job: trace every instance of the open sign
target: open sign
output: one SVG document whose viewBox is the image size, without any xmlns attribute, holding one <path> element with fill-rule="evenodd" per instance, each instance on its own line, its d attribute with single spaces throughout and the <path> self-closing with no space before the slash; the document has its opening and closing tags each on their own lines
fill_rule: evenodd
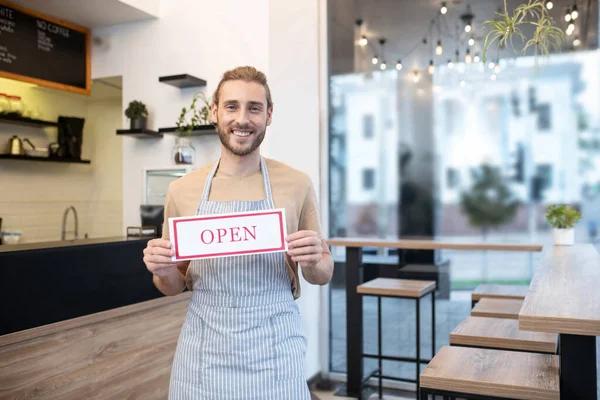
<svg viewBox="0 0 600 400">
<path fill-rule="evenodd" d="M 286 251 L 288 247 L 285 238 L 287 234 L 286 226 L 285 209 L 276 209 L 254 212 L 244 212 L 213 215 L 169 218 L 169 224 L 174 254 L 172 261 L 179 261 L 206 258 L 211 258 Z"/>
</svg>

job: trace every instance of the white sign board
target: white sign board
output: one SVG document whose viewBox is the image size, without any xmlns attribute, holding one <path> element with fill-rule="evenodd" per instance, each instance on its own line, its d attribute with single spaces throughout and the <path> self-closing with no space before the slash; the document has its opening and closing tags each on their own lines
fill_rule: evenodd
<svg viewBox="0 0 600 400">
<path fill-rule="evenodd" d="M 243 212 L 224 214 L 169 218 L 170 235 L 174 252 L 173 261 L 179 261 L 196 259 L 224 257 L 251 254 L 278 252 L 288 251 L 288 247 L 285 238 L 287 234 L 286 226 L 285 209 L 277 209 L 254 212 Z"/>
</svg>

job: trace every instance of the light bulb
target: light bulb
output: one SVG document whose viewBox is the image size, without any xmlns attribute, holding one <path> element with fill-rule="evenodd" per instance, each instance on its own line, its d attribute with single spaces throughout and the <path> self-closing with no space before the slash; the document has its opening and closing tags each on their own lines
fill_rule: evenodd
<svg viewBox="0 0 600 400">
<path fill-rule="evenodd" d="M 440 10 L 441 14 L 446 14 L 448 10 L 446 6 L 446 2 L 442 2 L 441 4 L 441 8 Z"/>
<path fill-rule="evenodd" d="M 496 65 L 494 69 L 494 72 L 497 74 L 499 74 L 501 70 L 500 66 L 498 65 Z"/>
<path fill-rule="evenodd" d="M 479 63 L 480 62 L 480 58 L 479 55 L 475 55 L 474 59 L 472 60 L 476 63 Z"/>
<path fill-rule="evenodd" d="M 573 46 L 576 47 L 578 47 L 581 43 L 579 38 L 577 37 L 576 37 L 573 42 Z"/>
<path fill-rule="evenodd" d="M 428 72 L 431 76 L 434 72 L 434 65 L 432 60 L 431 60 L 428 67 Z"/>
<path fill-rule="evenodd" d="M 359 44 L 362 46 L 366 46 L 368 43 L 368 41 L 366 37 L 364 36 L 363 35 L 359 41 Z"/>
<path fill-rule="evenodd" d="M 495 67 L 495 63 L 494 62 L 490 62 L 488 65 L 489 68 L 492 69 Z"/>
<path fill-rule="evenodd" d="M 420 78 L 419 73 L 418 71 L 414 71 L 413 74 L 413 80 L 415 83 L 419 82 Z"/>
<path fill-rule="evenodd" d="M 491 75 L 490 79 L 493 81 L 497 80 L 496 79 L 496 75 L 494 74 L 492 75 Z"/>
<path fill-rule="evenodd" d="M 443 51 L 442 44 L 441 46 L 441 41 L 439 41 L 437 42 L 436 51 L 436 55 L 442 55 Z"/>
<path fill-rule="evenodd" d="M 381 71 L 382 70 L 385 70 L 387 67 L 386 63 L 384 62 L 386 61 L 383 61 L 380 66 Z"/>
<path fill-rule="evenodd" d="M 553 8 L 553 2 L 550 0 L 548 2 L 547 0 L 546 6 L 548 10 L 549 8 L 549 10 Z"/>
<path fill-rule="evenodd" d="M 574 4 L 573 7 L 571 14 L 572 21 L 578 18 L 578 12 L 576 4 Z"/>
<path fill-rule="evenodd" d="M 468 41 L 469 46 L 473 46 L 475 44 L 475 40 L 472 38 L 471 37 Z"/>
<path fill-rule="evenodd" d="M 566 11 L 565 17 L 564 17 L 567 22 L 571 21 L 571 12 L 569 8 L 567 8 Z"/>
<path fill-rule="evenodd" d="M 448 68 L 452 69 L 454 66 L 454 62 L 453 64 L 452 60 L 449 59 L 448 62 Z"/>
<path fill-rule="evenodd" d="M 402 61 L 398 61 L 396 65 L 396 68 L 399 72 L 403 67 L 403 66 L 401 62 Z"/>
<path fill-rule="evenodd" d="M 372 60 L 372 62 L 374 65 L 378 63 L 378 60 L 377 56 L 374 56 Z"/>
<path fill-rule="evenodd" d="M 465 28 L 465 32 L 467 32 L 467 33 L 471 31 L 472 27 L 471 28 L 471 24 L 466 24 L 464 30 Z"/>
<path fill-rule="evenodd" d="M 467 49 L 465 57 L 465 61 L 468 65 L 469 64 L 472 62 L 472 56 L 470 55 L 470 51 Z"/>
</svg>

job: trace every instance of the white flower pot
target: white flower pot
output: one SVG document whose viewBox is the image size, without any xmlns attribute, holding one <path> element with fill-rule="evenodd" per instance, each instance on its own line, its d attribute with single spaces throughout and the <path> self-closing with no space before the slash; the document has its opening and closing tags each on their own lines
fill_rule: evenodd
<svg viewBox="0 0 600 400">
<path fill-rule="evenodd" d="M 554 244 L 561 246 L 569 246 L 574 244 L 574 228 L 567 229 L 554 229 L 553 232 Z"/>
</svg>

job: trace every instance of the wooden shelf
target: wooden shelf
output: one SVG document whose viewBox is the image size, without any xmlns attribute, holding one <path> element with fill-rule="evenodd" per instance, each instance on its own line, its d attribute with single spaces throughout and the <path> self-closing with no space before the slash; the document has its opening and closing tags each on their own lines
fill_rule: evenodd
<svg viewBox="0 0 600 400">
<path fill-rule="evenodd" d="M 91 162 L 90 160 L 86 160 L 66 158 L 61 158 L 41 157 L 22 155 L 0 154 L 0 159 L 8 159 L 30 161 L 57 162 L 62 163 L 71 163 L 90 164 Z"/>
<path fill-rule="evenodd" d="M 48 121 L 40 120 L 13 115 L 0 114 L 0 123 L 12 124 L 29 126 L 40 127 L 57 127 L 59 123 Z"/>
<path fill-rule="evenodd" d="M 156 131 L 145 129 L 122 129 L 116 131 L 117 135 L 128 136 L 138 138 L 159 138 L 163 137 L 163 134 Z"/>
<path fill-rule="evenodd" d="M 188 74 L 180 74 L 176 75 L 166 76 L 159 77 L 159 82 L 171 85 L 180 88 L 197 87 L 206 86 L 206 81 Z"/>
<path fill-rule="evenodd" d="M 217 135 L 216 128 L 214 125 L 200 125 L 195 127 L 193 131 L 190 134 L 190 136 L 198 136 Z M 177 131 L 177 127 L 170 127 L 166 128 L 159 128 L 159 133 L 164 134 L 169 134 L 180 135 Z"/>
</svg>

